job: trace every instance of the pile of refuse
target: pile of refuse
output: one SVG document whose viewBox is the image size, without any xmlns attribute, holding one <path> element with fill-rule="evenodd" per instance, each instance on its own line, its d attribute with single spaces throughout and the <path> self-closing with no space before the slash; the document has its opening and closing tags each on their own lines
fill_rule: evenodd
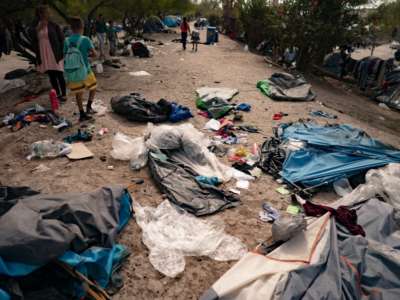
<svg viewBox="0 0 400 300">
<path fill-rule="evenodd" d="M 400 268 L 398 253 L 400 245 L 399 232 L 399 215 L 400 201 L 398 190 L 400 183 L 400 164 L 390 164 L 384 168 L 371 170 L 365 176 L 365 183 L 329 207 L 314 204 L 300 200 L 304 214 L 314 216 L 298 229 L 300 223 L 293 219 L 280 226 L 296 233 L 283 240 L 281 235 L 275 234 L 275 244 L 271 245 L 260 244 L 255 250 L 248 253 L 219 279 L 199 298 L 203 300 L 228 299 L 292 299 L 297 298 L 316 299 L 326 294 L 326 299 L 359 299 L 366 298 L 395 299 L 399 293 L 400 279 L 399 273 L 395 271 Z"/>
<path fill-rule="evenodd" d="M 158 123 L 165 122 L 178 122 L 193 117 L 189 108 L 161 98 L 157 103 L 146 100 L 140 93 L 131 93 L 130 95 L 115 97 L 111 98 L 111 106 L 114 112 L 125 117 L 130 121 Z"/>
<path fill-rule="evenodd" d="M 123 285 L 122 279 L 116 271 L 129 254 L 128 250 L 122 245 L 116 243 L 117 237 L 132 217 L 132 199 L 128 191 L 121 186 L 107 186 L 88 193 L 69 193 L 53 195 L 45 195 L 24 187 L 10 187 L 2 186 L 0 195 L 0 223 L 2 235 L 0 242 L 0 299 L 76 299 L 88 295 L 97 299 L 110 299 L 108 295 L 117 292 Z"/>
<path fill-rule="evenodd" d="M 152 176 L 156 184 L 172 203 L 197 216 L 213 214 L 227 208 L 234 207 L 240 204 L 240 199 L 233 193 L 217 187 L 217 182 L 228 183 L 233 177 L 240 182 L 253 180 L 253 177 L 221 163 L 213 153 L 207 149 L 211 142 L 190 124 L 184 124 L 177 126 L 171 126 L 163 125 L 155 127 L 150 124 L 144 136 L 133 139 L 120 133 L 116 134 L 113 141 L 113 149 L 111 153 L 113 158 L 123 160 L 130 160 L 131 168 L 137 170 L 148 164 Z M 219 180 L 210 180 L 214 177 Z M 206 179 L 198 176 L 204 176 Z"/>
</svg>

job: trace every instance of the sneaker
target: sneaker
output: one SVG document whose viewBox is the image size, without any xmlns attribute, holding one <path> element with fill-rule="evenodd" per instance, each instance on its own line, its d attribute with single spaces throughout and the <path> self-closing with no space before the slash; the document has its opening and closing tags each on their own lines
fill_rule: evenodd
<svg viewBox="0 0 400 300">
<path fill-rule="evenodd" d="M 81 122 L 88 121 L 94 119 L 90 116 L 89 116 L 85 113 L 86 114 L 81 114 L 79 118 L 79 122 Z"/>
</svg>

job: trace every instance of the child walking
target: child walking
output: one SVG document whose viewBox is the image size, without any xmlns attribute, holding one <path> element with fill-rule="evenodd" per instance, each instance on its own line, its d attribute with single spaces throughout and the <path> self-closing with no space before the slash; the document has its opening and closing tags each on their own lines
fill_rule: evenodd
<svg viewBox="0 0 400 300">
<path fill-rule="evenodd" d="M 199 31 L 195 30 L 192 30 L 191 36 L 192 44 L 192 51 L 196 51 L 196 53 L 198 49 L 198 45 L 200 40 L 200 35 Z"/>
<path fill-rule="evenodd" d="M 65 60 L 64 67 L 68 87 L 71 93 L 75 95 L 80 115 L 79 120 L 80 122 L 92 119 L 91 114 L 93 113 L 92 106 L 97 86 L 97 80 L 90 66 L 89 57 L 95 57 L 96 53 L 92 41 L 87 37 L 82 35 L 83 31 L 83 21 L 78 17 L 72 17 L 70 20 L 70 24 L 72 32 L 71 36 L 65 40 L 64 47 Z M 85 112 L 83 106 L 83 95 L 85 90 L 89 90 L 89 96 Z"/>
</svg>

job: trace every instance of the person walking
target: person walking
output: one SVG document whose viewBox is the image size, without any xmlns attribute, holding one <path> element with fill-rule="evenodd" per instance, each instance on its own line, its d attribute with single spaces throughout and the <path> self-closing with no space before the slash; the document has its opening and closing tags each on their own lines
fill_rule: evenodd
<svg viewBox="0 0 400 300">
<path fill-rule="evenodd" d="M 99 14 L 96 21 L 95 26 L 96 34 L 99 44 L 99 53 L 100 59 L 105 59 L 105 43 L 106 39 L 107 27 L 106 23 L 102 14 Z"/>
<path fill-rule="evenodd" d="M 117 33 L 116 29 L 114 25 L 114 21 L 110 19 L 109 23 L 109 27 L 107 33 L 107 38 L 109 42 L 110 47 L 110 51 L 109 52 L 110 56 L 114 56 L 116 55 L 118 36 L 117 38 Z"/>
<path fill-rule="evenodd" d="M 83 35 L 83 22 L 81 18 L 77 17 L 73 17 L 69 19 L 72 32 L 71 36 L 65 40 L 64 46 L 65 62 L 65 71 L 68 83 L 68 88 L 70 89 L 71 93 L 75 95 L 80 115 L 79 120 L 81 122 L 92 119 L 91 114 L 93 113 L 92 106 L 96 91 L 97 85 L 97 81 L 89 62 L 89 57 L 95 57 L 96 53 L 92 41 L 88 37 Z M 83 95 L 85 90 L 89 90 L 89 96 L 85 112 L 83 106 Z"/>
<path fill-rule="evenodd" d="M 186 46 L 187 42 L 188 32 L 190 35 L 190 27 L 186 17 L 184 17 L 182 22 L 180 26 L 181 34 L 181 41 L 183 46 L 183 50 L 186 50 Z"/>
<path fill-rule="evenodd" d="M 66 102 L 66 85 L 63 72 L 64 68 L 63 63 L 63 56 L 64 58 L 63 50 L 64 36 L 60 27 L 55 23 L 49 20 L 49 7 L 45 5 L 42 5 L 37 8 L 36 15 L 37 19 L 31 27 L 29 31 L 32 38 L 32 44 L 36 57 L 37 70 L 42 73 L 47 73 L 52 87 L 56 92 L 60 102 Z"/>
</svg>

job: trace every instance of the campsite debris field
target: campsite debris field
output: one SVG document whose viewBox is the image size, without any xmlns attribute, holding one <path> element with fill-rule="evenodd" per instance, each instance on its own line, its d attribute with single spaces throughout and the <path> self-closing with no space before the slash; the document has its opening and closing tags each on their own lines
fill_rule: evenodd
<svg viewBox="0 0 400 300">
<path fill-rule="evenodd" d="M 337 116 L 337 119 L 311 117 L 320 124 L 335 123 L 348 124 L 366 131 L 370 136 L 400 148 L 400 113 L 380 107 L 376 102 L 345 90 L 342 83 L 307 77 L 317 95 L 316 101 L 306 102 L 276 102 L 263 95 L 256 87 L 256 83 L 282 70 L 267 66 L 262 57 L 243 50 L 244 46 L 221 35 L 219 44 L 213 46 L 199 45 L 199 51 L 195 53 L 189 50 L 182 52 L 180 44 L 169 42 L 178 36 L 171 34 L 153 34 L 152 38 L 165 44 L 152 43 L 154 57 L 148 58 L 120 57 L 125 66 L 120 69 L 106 68 L 102 74 L 98 74 L 98 97 L 109 109 L 105 115 L 95 117 L 96 131 L 108 127 L 108 134 L 98 135 L 84 145 L 95 155 L 92 159 L 72 161 L 65 157 L 29 161 L 25 159 L 29 153 L 31 144 L 41 140 L 61 140 L 68 135 L 76 133 L 78 128 L 76 106 L 72 97 L 59 109 L 59 114 L 72 121 L 72 126 L 60 133 L 50 125 L 43 129 L 37 122 L 12 133 L 8 128 L 0 128 L 0 184 L 12 186 L 29 186 L 44 193 L 84 192 L 112 184 L 121 184 L 127 186 L 134 200 L 142 206 L 156 207 L 164 201 L 163 196 L 155 185 L 147 167 L 134 172 L 128 162 L 114 159 L 110 154 L 114 135 L 119 131 L 133 138 L 142 136 L 148 124 L 131 122 L 111 111 L 110 102 L 111 97 L 126 95 L 133 92 L 141 93 L 148 99 L 166 99 L 191 108 L 194 118 L 187 120 L 196 128 L 210 136 L 214 133 L 202 129 L 209 120 L 197 114 L 195 90 L 205 86 L 234 88 L 240 91 L 231 102 L 236 104 L 247 103 L 251 105 L 251 111 L 243 114 L 243 124 L 256 126 L 261 133 L 248 133 L 248 148 L 254 143 L 262 144 L 266 138 L 273 135 L 272 128 L 282 122 L 290 122 L 310 118 L 309 112 L 321 110 Z M 124 287 L 112 299 L 196 299 L 226 272 L 235 262 L 215 261 L 207 257 L 185 257 L 186 264 L 185 271 L 173 278 L 168 278 L 154 269 L 148 258 L 150 251 L 142 242 L 142 231 L 133 218 L 117 242 L 124 244 L 132 253 L 122 268 Z M 240 190 L 241 205 L 204 218 L 223 223 L 225 232 L 240 239 L 250 250 L 260 242 L 271 239 L 271 224 L 258 220 L 261 203 L 267 202 L 280 211 L 285 211 L 290 202 L 290 197 L 276 192 L 280 185 L 271 176 L 264 174 L 250 184 L 250 188 Z M 37 99 L 14 106 L 18 101 L 0 96 L 0 109 L 2 113 L 16 112 L 28 107 L 33 103 L 48 104 L 48 97 L 46 93 Z M 0 77 L 22 64 L 13 56 L 1 61 Z M 312 199 L 318 203 L 330 203 L 340 197 L 331 192 L 318 194 Z M 139 70 L 147 71 L 151 76 L 130 76 L 130 72 Z M 280 112 L 287 114 L 279 121 L 273 121 L 273 115 Z M 42 164 L 49 168 L 37 173 L 30 172 Z M 143 179 L 143 184 L 134 184 L 133 180 Z M 230 166 L 226 155 L 221 161 Z M 205 31 L 201 31 L 201 39 L 205 40 Z M 227 145 L 232 149 L 239 145 Z M 111 171 L 107 166 L 114 166 Z"/>
</svg>

